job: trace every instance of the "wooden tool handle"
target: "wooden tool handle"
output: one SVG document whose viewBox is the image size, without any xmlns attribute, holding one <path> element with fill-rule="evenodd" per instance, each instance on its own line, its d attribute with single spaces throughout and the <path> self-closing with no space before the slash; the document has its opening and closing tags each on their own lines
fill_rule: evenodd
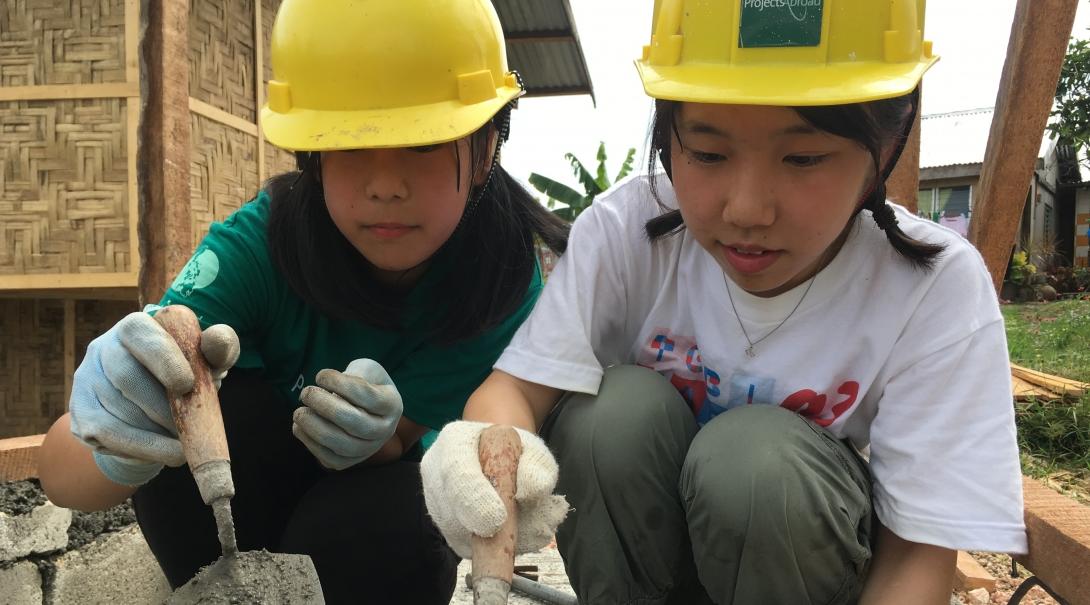
<svg viewBox="0 0 1090 605">
<path fill-rule="evenodd" d="M 201 329 L 195 314 L 185 306 L 171 305 L 159 310 L 154 318 L 174 338 L 191 367 L 195 380 L 194 389 L 188 393 L 167 393 L 171 406 L 172 413 L 187 462 L 193 471 L 207 462 L 230 460 L 217 391 L 212 381 L 209 368 L 200 349 Z"/>
<path fill-rule="evenodd" d="M 479 442 L 479 456 L 483 472 L 503 500 L 507 513 L 506 521 L 495 536 L 488 538 L 472 536 L 472 566 L 474 603 L 480 605 L 506 604 L 513 574 L 517 529 L 517 511 L 515 501 L 517 470 L 522 451 L 521 440 L 516 430 L 507 426 L 491 426 L 482 431 Z"/>
</svg>

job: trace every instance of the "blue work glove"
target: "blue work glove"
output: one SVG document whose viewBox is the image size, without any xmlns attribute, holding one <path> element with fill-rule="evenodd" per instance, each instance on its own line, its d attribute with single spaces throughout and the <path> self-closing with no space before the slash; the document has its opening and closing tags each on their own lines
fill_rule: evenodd
<svg viewBox="0 0 1090 605">
<path fill-rule="evenodd" d="M 342 372 L 326 369 L 319 372 L 316 378 L 317 386 L 307 386 L 300 395 L 302 404 L 293 415 L 293 433 L 326 468 L 341 470 L 362 462 L 379 450 L 394 433 L 403 410 L 402 399 L 388 374 L 381 365 L 371 359 L 356 359 Z"/>
<path fill-rule="evenodd" d="M 136 486 L 145 483 L 155 476 L 164 465 L 181 466 L 185 461 L 167 398 L 167 391 L 185 393 L 193 389 L 194 377 L 188 363 L 175 341 L 152 317 L 142 312 L 133 312 L 89 344 L 85 357 L 75 372 L 69 406 L 71 432 L 92 449 L 95 462 L 106 477 L 117 484 Z M 202 332 L 201 347 L 217 386 L 238 358 L 239 344 L 234 330 L 221 323 Z"/>
</svg>

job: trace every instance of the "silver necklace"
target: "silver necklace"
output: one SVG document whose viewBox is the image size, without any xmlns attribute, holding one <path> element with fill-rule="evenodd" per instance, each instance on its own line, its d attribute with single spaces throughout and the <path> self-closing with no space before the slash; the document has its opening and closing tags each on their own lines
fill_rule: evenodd
<svg viewBox="0 0 1090 605">
<path fill-rule="evenodd" d="M 807 287 L 802 296 L 793 308 L 784 319 L 767 333 L 755 341 L 750 338 L 738 313 L 731 292 L 731 287 L 724 272 L 724 282 L 732 308 L 734 312 L 739 325 L 748 343 L 745 353 L 747 357 L 752 358 L 756 357 L 755 346 L 770 336 L 782 326 L 798 309 L 810 290 L 816 280 L 817 274 L 812 277 Z"/>
</svg>

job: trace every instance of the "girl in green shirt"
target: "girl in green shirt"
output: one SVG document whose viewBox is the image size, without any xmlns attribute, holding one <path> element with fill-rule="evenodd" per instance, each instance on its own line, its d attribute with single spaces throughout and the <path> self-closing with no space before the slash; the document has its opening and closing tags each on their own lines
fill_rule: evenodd
<svg viewBox="0 0 1090 605">
<path fill-rule="evenodd" d="M 270 38 L 273 73 L 260 123 L 269 142 L 296 152 L 299 170 L 270 179 L 258 196 L 209 233 L 159 303 L 191 307 L 202 323 L 201 348 L 217 381 L 236 485 L 233 504 L 239 547 L 311 555 L 328 603 L 358 601 L 361 587 L 377 602 L 448 603 L 458 562 L 425 513 L 416 461 L 423 435 L 459 417 L 469 394 L 478 386 L 536 299 L 542 285 L 535 260 L 535 236 L 560 253 L 566 241 L 567 227 L 538 204 L 498 163 L 499 148 L 507 137 L 511 109 L 524 89 L 516 73 L 508 71 L 499 20 L 488 0 L 366 2 L 284 0 Z M 40 476 L 48 496 L 58 505 L 85 510 L 108 508 L 132 496 L 137 519 L 172 587 L 178 587 L 220 555 L 213 518 L 202 502 L 183 458 L 165 392 L 187 392 L 194 379 L 177 346 L 148 313 L 134 313 L 92 342 L 74 377 L 69 412 L 53 426 L 43 446 Z"/>
</svg>

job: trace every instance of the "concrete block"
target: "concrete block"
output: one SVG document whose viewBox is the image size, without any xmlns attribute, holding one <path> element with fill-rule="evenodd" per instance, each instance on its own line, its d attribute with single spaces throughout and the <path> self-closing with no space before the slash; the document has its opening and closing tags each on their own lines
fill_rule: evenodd
<svg viewBox="0 0 1090 605">
<path fill-rule="evenodd" d="M 68 542 L 67 532 L 73 515 L 70 510 L 58 507 L 48 502 L 28 514 L 15 516 L 0 513 L 0 561 L 9 561 L 21 558 L 31 554 L 44 553 L 65 548 Z"/>
<path fill-rule="evenodd" d="M 43 601 L 42 582 L 38 567 L 32 562 L 22 561 L 7 569 L 0 569 L 0 601 L 6 605 L 42 605 Z"/>
<path fill-rule="evenodd" d="M 169 586 L 137 525 L 132 525 L 118 532 L 105 534 L 83 548 L 66 553 L 54 561 L 55 572 L 50 593 L 46 597 L 47 605 L 117 605 L 123 603 L 163 603 L 170 595 Z"/>
</svg>

